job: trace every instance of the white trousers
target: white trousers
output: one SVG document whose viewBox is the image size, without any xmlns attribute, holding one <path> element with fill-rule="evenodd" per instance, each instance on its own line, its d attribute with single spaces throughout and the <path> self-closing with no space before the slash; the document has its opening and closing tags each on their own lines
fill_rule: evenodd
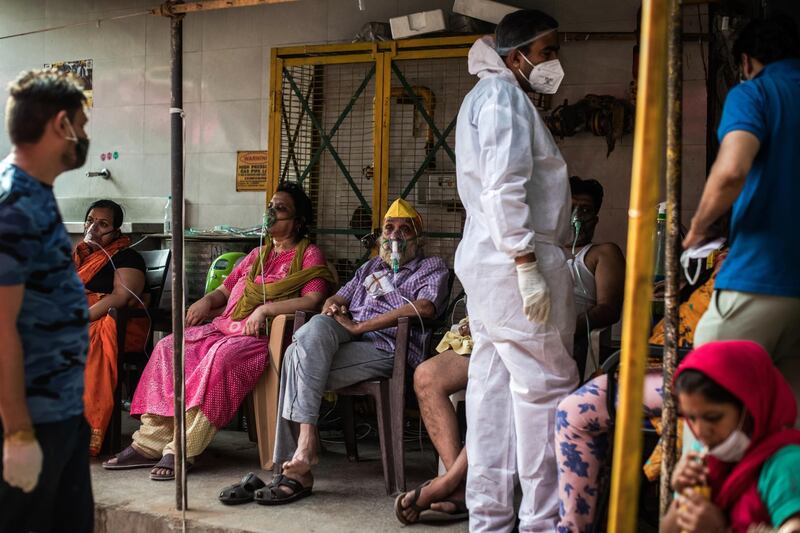
<svg viewBox="0 0 800 533">
<path fill-rule="evenodd" d="M 554 532 L 558 516 L 557 469 L 554 444 L 557 403 L 578 385 L 577 367 L 570 354 L 575 321 L 570 274 L 565 265 L 543 273 L 551 290 L 552 305 L 551 318 L 546 325 L 532 324 L 524 317 L 515 274 L 462 280 L 467 293 L 471 333 L 475 344 L 470 361 L 466 402 L 468 426 L 466 443 L 469 467 L 467 481 L 466 502 L 470 512 L 470 532 L 511 531 L 515 524 L 514 503 L 515 476 L 522 489 L 519 530 L 526 532 Z"/>
</svg>

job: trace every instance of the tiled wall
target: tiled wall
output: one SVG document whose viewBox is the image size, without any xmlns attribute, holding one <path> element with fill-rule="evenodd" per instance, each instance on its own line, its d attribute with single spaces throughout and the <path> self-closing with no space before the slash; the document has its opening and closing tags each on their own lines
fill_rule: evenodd
<svg viewBox="0 0 800 533">
<path fill-rule="evenodd" d="M 0 49 L 0 82 L 4 85 L 20 71 L 54 61 L 90 58 L 94 60 L 94 101 L 89 128 L 92 143 L 86 168 L 62 175 L 56 183 L 57 196 L 164 197 L 169 193 L 169 20 L 145 14 L 98 25 L 95 20 L 136 13 L 159 3 L 152 0 L 4 0 L 0 5 L 0 36 L 47 27 L 82 22 L 86 25 L 4 40 Z M 363 0 L 367 10 L 359 12 L 356 0 L 300 0 L 296 2 L 188 15 L 184 23 L 184 107 L 186 114 L 186 189 L 188 225 L 207 228 L 218 224 L 249 226 L 259 222 L 264 200 L 261 192 L 235 192 L 235 150 L 265 149 L 267 136 L 268 65 L 271 47 L 287 44 L 349 41 L 365 22 L 422 10 L 452 7 L 452 0 Z M 606 201 L 598 236 L 624 245 L 631 157 L 631 137 L 624 138 L 607 160 L 604 139 L 585 134 L 560 142 L 572 173 L 599 178 L 606 187 Z M 632 42 L 589 42 L 565 43 L 561 55 L 568 77 L 553 103 L 577 99 L 590 92 L 624 96 L 630 79 Z M 705 95 L 702 56 L 698 43 L 686 46 L 684 197 L 687 217 L 696 204 L 705 178 Z M 638 0 L 525 0 L 514 3 L 523 7 L 536 7 L 552 13 L 567 31 L 633 31 Z M 85 178 L 85 171 L 109 167 L 115 179 L 108 181 Z M 100 153 L 118 150 L 120 159 L 101 163 Z M 689 10 L 687 31 L 696 31 L 698 16 Z M 9 150 L 6 134 L 0 135 L 0 153 Z"/>
</svg>

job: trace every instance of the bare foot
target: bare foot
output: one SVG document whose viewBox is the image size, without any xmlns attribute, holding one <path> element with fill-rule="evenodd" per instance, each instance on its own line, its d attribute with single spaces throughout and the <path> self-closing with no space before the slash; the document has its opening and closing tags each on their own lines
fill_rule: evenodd
<svg viewBox="0 0 800 533">
<path fill-rule="evenodd" d="M 311 472 L 311 465 L 293 459 L 283 464 L 282 469 L 282 475 L 298 482 L 305 488 L 312 487 L 314 482 L 314 478 Z M 294 490 L 282 484 L 278 489 L 289 495 L 293 494 Z"/>
<path fill-rule="evenodd" d="M 403 498 L 401 504 L 403 508 L 401 512 L 409 522 L 416 522 L 419 518 L 419 512 L 411 507 L 412 503 L 415 503 L 417 508 L 424 510 L 432 507 L 432 503 L 452 497 L 454 493 L 452 493 L 443 476 L 435 478 L 426 486 L 422 488 L 416 502 L 413 501 L 414 497 L 414 491 L 407 492 Z M 464 490 L 462 485 L 455 492 L 461 491 L 461 496 L 463 499 Z"/>
<path fill-rule="evenodd" d="M 462 484 L 452 493 L 446 497 L 446 501 L 436 501 L 430 504 L 430 510 L 438 511 L 450 514 L 455 514 L 460 510 L 453 501 L 458 501 L 462 502 L 465 501 L 465 486 Z"/>
</svg>

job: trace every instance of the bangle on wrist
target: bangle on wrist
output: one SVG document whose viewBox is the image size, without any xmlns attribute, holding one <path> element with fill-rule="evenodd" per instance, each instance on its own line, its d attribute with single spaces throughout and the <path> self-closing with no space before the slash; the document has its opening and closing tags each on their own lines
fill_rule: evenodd
<svg viewBox="0 0 800 533">
<path fill-rule="evenodd" d="M 33 429 L 22 429 L 4 435 L 4 442 L 15 443 L 23 443 L 32 442 L 36 440 L 35 433 Z"/>
</svg>

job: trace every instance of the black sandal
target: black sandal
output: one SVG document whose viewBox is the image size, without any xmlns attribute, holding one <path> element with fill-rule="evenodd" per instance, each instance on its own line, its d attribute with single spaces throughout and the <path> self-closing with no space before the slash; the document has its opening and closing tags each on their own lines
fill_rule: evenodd
<svg viewBox="0 0 800 533">
<path fill-rule="evenodd" d="M 423 483 L 414 489 L 412 500 L 410 505 L 406 507 L 402 507 L 402 501 L 409 492 L 404 492 L 398 495 L 395 500 L 394 508 L 397 519 L 404 525 L 410 525 L 416 523 L 419 519 L 421 513 L 429 508 L 424 509 L 417 506 L 416 503 L 420 496 L 422 489 L 430 484 L 434 480 L 428 480 Z M 412 521 L 407 519 L 402 512 L 403 511 L 409 508 L 417 512 L 418 516 L 417 520 Z"/>
<path fill-rule="evenodd" d="M 244 476 L 240 482 L 226 487 L 219 493 L 219 499 L 223 504 L 230 505 L 237 505 L 254 501 L 254 495 L 255 491 L 267 486 L 262 480 L 252 472 Z"/>
<path fill-rule="evenodd" d="M 154 481 L 170 481 L 175 479 L 175 469 L 174 454 L 169 454 L 165 454 L 158 463 L 152 466 L 152 470 L 159 469 L 170 470 L 171 474 L 154 474 L 151 470 L 150 479 Z M 186 472 L 191 471 L 192 463 L 187 460 L 185 466 Z"/>
<path fill-rule="evenodd" d="M 147 457 L 139 452 L 133 446 L 129 446 L 115 456 L 116 462 L 112 463 L 109 460 L 102 463 L 102 468 L 109 470 L 123 470 L 141 468 L 150 468 L 157 464 L 157 459 Z"/>
<path fill-rule="evenodd" d="M 281 505 L 290 503 L 312 495 L 312 487 L 304 487 L 299 481 L 289 478 L 282 474 L 274 477 L 271 483 L 263 488 L 254 492 L 254 501 L 259 504 L 264 505 Z M 294 491 L 290 494 L 285 491 L 280 489 L 280 487 L 286 487 Z"/>
</svg>

